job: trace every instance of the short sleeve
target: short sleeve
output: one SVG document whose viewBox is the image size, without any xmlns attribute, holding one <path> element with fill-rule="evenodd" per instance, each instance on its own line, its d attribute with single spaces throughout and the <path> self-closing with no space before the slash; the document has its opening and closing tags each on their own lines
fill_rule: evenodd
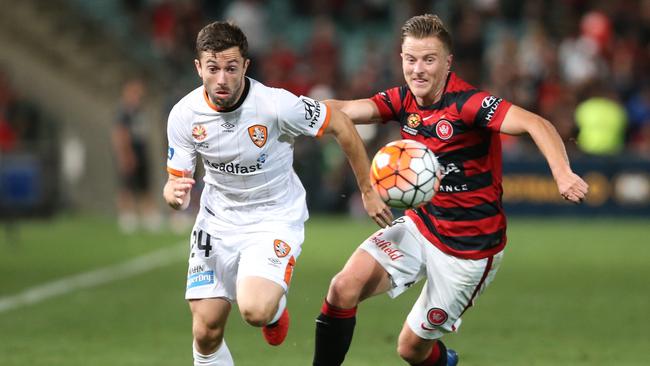
<svg viewBox="0 0 650 366">
<path fill-rule="evenodd" d="M 167 171 L 171 174 L 178 177 L 189 176 L 193 176 L 196 162 L 196 151 L 191 136 L 191 123 L 189 119 L 184 116 L 180 107 L 177 104 L 170 113 L 168 120 L 167 132 L 168 140 L 168 148 Z"/>
<path fill-rule="evenodd" d="M 328 107 L 323 103 L 308 97 L 302 96 L 298 97 L 291 93 L 282 89 L 278 89 L 276 95 L 276 101 L 280 130 L 284 133 L 295 137 L 301 135 L 320 137 L 324 132 L 328 125 L 331 114 Z"/>
<path fill-rule="evenodd" d="M 461 118 L 465 123 L 479 127 L 489 129 L 493 131 L 499 132 L 504 118 L 512 103 L 483 91 L 479 91 L 470 97 L 462 106 L 460 112 Z"/>
<path fill-rule="evenodd" d="M 376 105 L 380 113 L 381 118 L 383 122 L 394 120 L 399 120 L 399 114 L 401 110 L 401 103 L 406 91 L 405 87 L 395 87 L 378 93 L 370 98 Z"/>
</svg>

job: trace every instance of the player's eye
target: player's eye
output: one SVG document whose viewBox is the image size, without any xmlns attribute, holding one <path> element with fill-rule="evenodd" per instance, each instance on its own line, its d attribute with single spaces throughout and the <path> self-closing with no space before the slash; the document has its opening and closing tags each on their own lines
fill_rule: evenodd
<svg viewBox="0 0 650 366">
<path fill-rule="evenodd" d="M 211 73 L 215 73 L 217 70 L 217 68 L 215 67 L 208 67 L 208 71 Z"/>
<path fill-rule="evenodd" d="M 226 70 L 228 71 L 226 72 L 233 73 L 237 71 L 237 68 L 235 67 L 228 67 Z"/>
</svg>

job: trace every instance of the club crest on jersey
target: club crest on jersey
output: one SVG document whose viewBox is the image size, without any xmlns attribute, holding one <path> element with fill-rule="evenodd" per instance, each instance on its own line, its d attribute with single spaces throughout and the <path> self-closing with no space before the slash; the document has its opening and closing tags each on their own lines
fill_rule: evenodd
<svg viewBox="0 0 650 366">
<path fill-rule="evenodd" d="M 427 320 L 430 324 L 434 326 L 438 326 L 442 325 L 447 321 L 448 317 L 448 315 L 446 311 L 442 309 L 438 308 L 432 308 L 428 310 L 427 315 Z"/>
<path fill-rule="evenodd" d="M 254 144 L 260 148 L 264 146 L 267 140 L 267 127 L 262 125 L 255 125 L 248 127 L 248 132 L 251 139 Z"/>
<path fill-rule="evenodd" d="M 207 132 L 204 126 L 202 125 L 197 125 L 193 127 L 192 131 L 192 135 L 195 140 L 199 141 L 203 141 L 207 136 Z"/>
<path fill-rule="evenodd" d="M 274 240 L 274 251 L 278 258 L 282 258 L 287 256 L 291 250 L 291 247 L 283 241 L 278 239 Z"/>
<path fill-rule="evenodd" d="M 437 123 L 435 128 L 437 136 L 442 140 L 446 140 L 450 139 L 453 135 L 454 131 L 451 122 L 450 122 L 446 120 L 442 119 L 437 122 Z"/>
</svg>

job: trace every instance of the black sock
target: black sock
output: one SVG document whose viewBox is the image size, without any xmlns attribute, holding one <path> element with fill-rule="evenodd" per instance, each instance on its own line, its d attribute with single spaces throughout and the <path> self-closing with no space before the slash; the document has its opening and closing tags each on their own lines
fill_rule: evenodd
<svg viewBox="0 0 650 366">
<path fill-rule="evenodd" d="M 342 364 L 344 360 L 351 343 L 356 322 L 356 307 L 353 309 L 337 309 L 326 303 L 323 306 L 323 312 L 317 317 L 316 322 L 315 348 L 313 366 L 338 366 Z"/>
</svg>

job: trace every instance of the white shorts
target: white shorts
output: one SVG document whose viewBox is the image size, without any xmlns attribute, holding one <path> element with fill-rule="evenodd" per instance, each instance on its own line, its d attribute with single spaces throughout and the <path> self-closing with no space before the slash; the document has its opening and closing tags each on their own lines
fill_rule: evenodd
<svg viewBox="0 0 650 366">
<path fill-rule="evenodd" d="M 359 246 L 375 258 L 391 277 L 392 288 L 387 293 L 392 298 L 397 297 L 413 284 L 426 277 L 426 282 L 419 297 L 407 318 L 408 325 L 415 334 L 424 339 L 437 339 L 449 332 L 455 332 L 460 326 L 461 316 L 492 281 L 499 267 L 503 255 L 503 251 L 491 257 L 478 260 L 463 259 L 449 255 L 441 251 L 423 237 L 411 219 L 405 215 L 395 220 L 393 225 L 378 231 Z"/>
<path fill-rule="evenodd" d="M 243 227 L 237 230 L 218 230 L 211 224 L 209 216 L 200 213 L 191 234 L 189 263 L 185 299 L 224 298 L 231 302 L 236 302 L 236 286 L 238 279 L 250 276 L 256 276 L 268 279 L 280 285 L 287 293 L 295 264 L 301 250 L 301 246 L 304 239 L 304 227 L 290 224 L 274 224 L 272 228 L 267 225 L 256 231 L 256 227 Z"/>
</svg>

